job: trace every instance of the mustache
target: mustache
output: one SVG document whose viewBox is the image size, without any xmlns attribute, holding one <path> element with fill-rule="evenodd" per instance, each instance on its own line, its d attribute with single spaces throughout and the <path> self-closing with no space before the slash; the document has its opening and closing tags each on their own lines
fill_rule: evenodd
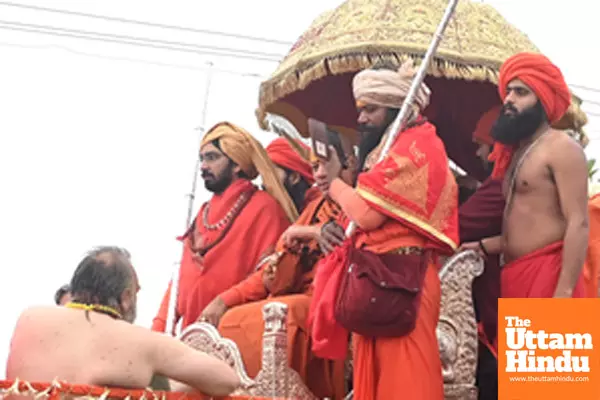
<svg viewBox="0 0 600 400">
<path fill-rule="evenodd" d="M 501 110 L 502 114 L 506 115 L 508 110 L 514 114 L 518 114 L 518 111 L 515 106 L 511 103 L 507 103 L 503 105 Z"/>
<path fill-rule="evenodd" d="M 210 178 L 215 178 L 213 174 L 209 172 L 205 171 L 203 171 L 201 172 L 201 176 L 203 179 Z"/>
<path fill-rule="evenodd" d="M 364 133 L 374 134 L 378 134 L 382 131 L 381 127 L 369 124 L 363 124 L 358 124 L 358 131 Z"/>
</svg>

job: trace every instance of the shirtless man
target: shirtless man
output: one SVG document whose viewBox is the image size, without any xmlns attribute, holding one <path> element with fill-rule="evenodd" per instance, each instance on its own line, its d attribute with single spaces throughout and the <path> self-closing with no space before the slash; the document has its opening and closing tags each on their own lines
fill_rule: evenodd
<svg viewBox="0 0 600 400">
<path fill-rule="evenodd" d="M 236 389 L 240 383 L 235 373 L 227 364 L 192 348 L 173 338 L 133 324 L 136 314 L 137 293 L 139 289 L 138 279 L 126 251 L 118 248 L 105 247 L 92 251 L 81 261 L 74 274 L 70 285 L 72 301 L 63 307 L 32 307 L 22 313 L 17 323 L 12 339 L 7 364 L 6 378 L 10 380 L 18 379 L 36 382 L 51 382 L 56 379 L 70 383 L 125 388 L 146 389 L 155 373 L 183 383 L 211 396 L 224 396 Z"/>
<path fill-rule="evenodd" d="M 532 298 L 561 297 L 581 297 L 583 293 L 581 273 L 586 254 L 588 235 L 587 186 L 588 179 L 586 158 L 580 145 L 564 132 L 552 129 L 550 125 L 562 117 L 570 106 L 571 96 L 560 70 L 541 54 L 522 53 L 509 58 L 500 69 L 499 90 L 505 105 L 491 132 L 496 143 L 490 159 L 495 162 L 492 178 L 503 178 L 503 191 L 506 199 L 502 235 L 463 245 L 461 249 L 472 248 L 483 254 L 503 254 L 505 263 L 501 275 L 501 297 Z"/>
</svg>

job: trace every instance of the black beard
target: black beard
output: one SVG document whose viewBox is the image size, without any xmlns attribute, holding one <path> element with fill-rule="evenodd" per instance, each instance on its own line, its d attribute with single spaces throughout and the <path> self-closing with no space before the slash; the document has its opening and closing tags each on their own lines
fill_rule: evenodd
<svg viewBox="0 0 600 400">
<path fill-rule="evenodd" d="M 305 185 L 302 184 L 302 180 L 295 184 L 291 184 L 287 178 L 284 181 L 284 186 L 286 190 L 290 196 L 299 214 L 303 209 L 306 190 Z"/>
<path fill-rule="evenodd" d="M 387 125 L 380 127 L 372 125 L 360 124 L 358 127 L 360 134 L 361 139 L 358 147 L 359 151 L 358 171 L 362 171 L 367 157 L 375 148 L 380 142 L 382 137 L 387 129 Z"/>
<path fill-rule="evenodd" d="M 506 145 L 516 145 L 521 141 L 530 137 L 534 134 L 543 123 L 547 121 L 547 117 L 540 100 L 535 105 L 520 112 L 517 111 L 512 104 L 508 103 L 504 105 L 498 118 L 492 127 L 491 134 L 494 140 Z M 507 110 L 511 110 L 513 114 L 506 114 Z"/>
<path fill-rule="evenodd" d="M 220 194 L 224 192 L 231 184 L 233 180 L 233 166 L 231 163 L 222 173 L 219 177 L 214 177 L 214 175 L 209 175 L 215 179 L 211 181 L 206 180 L 207 175 L 203 173 L 204 185 L 207 190 L 211 192 L 216 194 Z"/>
</svg>

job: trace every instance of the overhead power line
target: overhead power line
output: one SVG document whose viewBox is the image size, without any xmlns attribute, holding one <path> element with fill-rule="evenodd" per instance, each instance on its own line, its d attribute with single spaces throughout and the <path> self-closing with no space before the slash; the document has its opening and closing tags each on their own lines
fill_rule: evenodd
<svg viewBox="0 0 600 400">
<path fill-rule="evenodd" d="M 159 49 L 210 55 L 276 62 L 281 60 L 277 54 L 251 51 L 240 49 L 209 46 L 203 46 L 194 44 L 179 42 L 175 42 L 132 36 L 108 34 L 97 32 L 60 28 L 50 26 L 31 24 L 25 24 L 16 22 L 0 20 L 0 29 L 51 35 L 70 38 L 91 40 L 112 43 L 124 44 Z"/>
<path fill-rule="evenodd" d="M 150 61 L 137 58 L 121 57 L 110 56 L 106 55 L 89 53 L 75 50 L 65 46 L 53 44 L 49 45 L 29 45 L 4 42 L 0 42 L 0 46 L 14 47 L 34 50 L 55 48 L 74 54 L 83 56 L 110 60 L 131 62 L 157 66 L 200 71 L 206 71 L 210 70 L 216 72 L 235 75 L 243 77 L 247 77 L 261 79 L 266 79 L 268 77 L 255 72 L 244 72 L 214 67 L 192 65 L 188 65 Z"/>
<path fill-rule="evenodd" d="M 596 88 L 582 85 L 574 84 L 569 84 L 569 86 L 575 88 L 584 90 L 589 91 L 600 93 L 600 88 Z"/>
<path fill-rule="evenodd" d="M 282 45 L 291 46 L 293 42 L 247 35 L 218 31 L 166 24 L 138 20 L 111 16 L 60 9 L 29 5 L 22 4 L 4 1 L 0 1 L 0 5 L 25 9 L 36 10 L 34 11 L 53 13 L 83 17 L 108 21 L 132 24 L 151 27 L 189 32 L 227 37 Z"/>
</svg>

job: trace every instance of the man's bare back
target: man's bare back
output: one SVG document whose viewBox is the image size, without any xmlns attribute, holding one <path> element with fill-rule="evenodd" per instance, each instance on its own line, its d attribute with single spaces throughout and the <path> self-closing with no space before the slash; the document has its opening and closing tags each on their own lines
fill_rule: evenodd
<svg viewBox="0 0 600 400">
<path fill-rule="evenodd" d="M 192 349 L 177 340 L 99 313 L 61 307 L 35 307 L 23 312 L 14 331 L 7 366 L 7 379 L 17 378 L 34 382 L 50 382 L 56 379 L 70 383 L 130 388 L 147 388 L 153 375 L 160 374 L 189 385 L 211 395 L 227 395 L 240 383 L 235 372 L 223 362 Z"/>
<path fill-rule="evenodd" d="M 561 206 L 560 196 L 555 177 L 555 172 L 559 165 L 565 162 L 573 161 L 572 152 L 577 151 L 582 151 L 579 145 L 563 131 L 550 130 L 540 136 L 538 142 L 532 141 L 531 151 L 527 151 L 527 146 L 518 150 L 513 158 L 504 182 L 503 190 L 507 199 L 507 203 L 504 215 L 503 232 L 504 251 L 505 261 L 509 262 L 555 242 L 563 240 L 566 230 L 567 222 Z M 511 200 L 510 193 L 515 168 L 517 168 L 513 195 Z M 519 168 L 518 163 L 525 154 Z M 574 197 L 577 193 L 571 193 Z"/>
</svg>

